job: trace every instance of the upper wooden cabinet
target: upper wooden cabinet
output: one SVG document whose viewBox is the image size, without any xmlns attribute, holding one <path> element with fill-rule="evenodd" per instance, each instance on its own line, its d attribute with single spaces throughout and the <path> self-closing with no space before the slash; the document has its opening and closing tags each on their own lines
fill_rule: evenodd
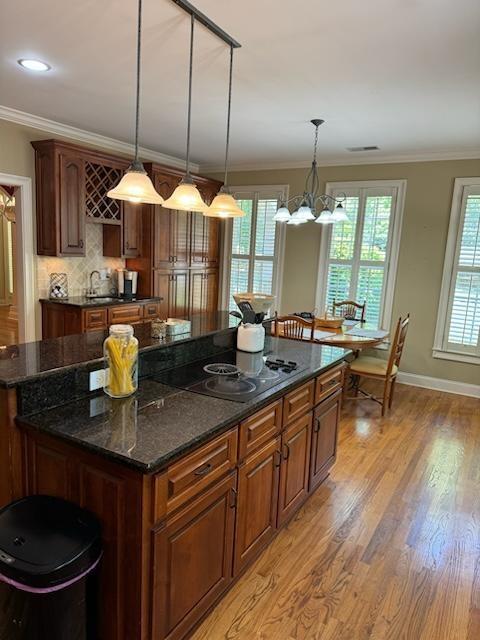
<svg viewBox="0 0 480 640">
<path fill-rule="evenodd" d="M 191 267 L 216 267 L 219 263 L 219 238 L 220 222 L 218 219 L 206 217 L 199 213 L 191 213 L 191 240 L 190 261 Z"/>
<path fill-rule="evenodd" d="M 57 256 L 85 256 L 85 167 L 84 160 L 80 158 L 64 145 L 52 141 L 32 142 L 36 152 L 36 207 L 37 229 L 37 251 L 38 255 Z"/>
<path fill-rule="evenodd" d="M 138 249 L 128 248 L 125 243 L 130 247 L 132 236 L 131 228 L 127 230 L 126 241 L 122 232 L 122 221 L 127 218 L 127 211 L 129 204 L 108 198 L 107 192 L 118 183 L 128 165 L 126 160 L 79 146 L 54 140 L 33 141 L 36 159 L 37 243 L 37 251 L 38 255 L 61 256 L 85 256 L 85 223 L 100 223 L 105 227 L 116 226 L 120 228 L 104 232 L 104 244 L 108 253 L 104 255 L 121 256 L 138 255 Z"/>
</svg>

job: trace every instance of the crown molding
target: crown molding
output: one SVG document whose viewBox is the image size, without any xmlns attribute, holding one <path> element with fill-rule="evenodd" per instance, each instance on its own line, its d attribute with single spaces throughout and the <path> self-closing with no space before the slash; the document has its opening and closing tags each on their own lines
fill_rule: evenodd
<svg viewBox="0 0 480 640">
<path fill-rule="evenodd" d="M 80 142 L 101 148 L 101 149 L 133 156 L 134 152 L 134 145 L 68 125 L 5 106 L 0 105 L 0 119 L 16 124 L 21 125 L 70 140 Z M 185 169 L 185 161 L 181 159 L 146 148 L 140 146 L 138 154 L 145 160 L 167 165 L 181 169 Z M 191 163 L 192 168 L 195 173 L 199 173 L 199 164 Z"/>
<path fill-rule="evenodd" d="M 377 152 L 370 152 L 376 155 L 375 158 L 371 155 L 351 158 L 339 157 L 333 157 L 323 161 L 319 159 L 319 167 L 389 164 L 400 164 L 404 163 L 438 161 L 461 160 L 480 159 L 480 149 L 473 149 L 465 151 L 452 151 L 411 154 L 401 154 L 388 156 L 377 155 Z M 301 162 L 258 163 L 233 164 L 229 166 L 229 172 L 244 171 L 281 170 L 303 169 L 311 168 L 311 161 L 299 161 Z M 205 173 L 215 173 L 224 171 L 224 165 L 200 164 L 200 172 Z"/>
</svg>

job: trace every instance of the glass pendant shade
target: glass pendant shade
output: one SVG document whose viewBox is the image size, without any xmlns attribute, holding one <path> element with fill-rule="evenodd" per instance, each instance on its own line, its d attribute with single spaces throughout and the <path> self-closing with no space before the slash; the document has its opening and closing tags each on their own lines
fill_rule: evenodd
<svg viewBox="0 0 480 640">
<path fill-rule="evenodd" d="M 348 217 L 343 206 L 339 203 L 332 214 L 333 223 L 334 222 L 343 222 L 348 221 Z"/>
<path fill-rule="evenodd" d="M 313 215 L 310 207 L 304 203 L 299 207 L 299 208 L 297 212 L 297 218 L 306 221 L 313 220 L 315 219 L 314 215 Z"/>
<path fill-rule="evenodd" d="M 308 221 L 300 216 L 299 215 L 299 211 L 297 210 L 292 213 L 290 220 L 286 224 L 291 225 L 297 226 L 301 224 L 303 224 L 307 222 Z"/>
<path fill-rule="evenodd" d="M 184 178 L 179 184 L 169 198 L 163 202 L 163 207 L 175 210 L 191 211 L 204 213 L 208 207 L 201 197 L 200 193 L 194 183 L 186 178 Z"/>
<path fill-rule="evenodd" d="M 204 216 L 209 217 L 226 218 L 243 217 L 245 213 L 237 204 L 232 195 L 228 193 L 220 191 L 215 197 L 211 204 L 206 211 L 202 212 Z"/>
<path fill-rule="evenodd" d="M 145 171 L 141 163 L 131 165 L 116 187 L 108 191 L 107 196 L 113 199 L 128 201 L 134 203 L 163 204 L 164 200 L 155 190 L 153 184 Z"/>
<path fill-rule="evenodd" d="M 278 209 L 276 213 L 273 218 L 273 221 L 278 222 L 287 222 L 292 218 L 288 209 L 285 205 L 281 205 Z"/>
<path fill-rule="evenodd" d="M 330 224 L 334 222 L 333 215 L 332 210 L 331 212 L 328 208 L 324 208 L 318 217 L 315 221 L 316 223 L 323 224 Z"/>
</svg>

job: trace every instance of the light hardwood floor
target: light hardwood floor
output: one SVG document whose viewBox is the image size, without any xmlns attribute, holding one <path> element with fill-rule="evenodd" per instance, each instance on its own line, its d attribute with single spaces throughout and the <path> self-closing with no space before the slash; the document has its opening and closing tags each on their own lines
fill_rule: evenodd
<svg viewBox="0 0 480 640">
<path fill-rule="evenodd" d="M 340 435 L 338 460 L 329 478 L 293 520 L 219 604 L 193 636 L 194 640 L 480 640 L 480 400 L 398 385 L 391 415 L 381 420 L 379 407 L 371 402 L 345 403 Z"/>
</svg>

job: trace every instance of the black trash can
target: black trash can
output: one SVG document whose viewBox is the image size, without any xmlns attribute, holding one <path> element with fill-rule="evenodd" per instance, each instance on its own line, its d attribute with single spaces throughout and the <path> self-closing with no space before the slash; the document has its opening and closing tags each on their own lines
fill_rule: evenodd
<svg viewBox="0 0 480 640">
<path fill-rule="evenodd" d="M 17 501 L 0 510 L 0 640 L 93 640 L 97 638 L 97 568 L 101 555 L 101 532 L 99 523 L 92 514 L 69 502 L 48 496 L 32 496 Z"/>
</svg>

